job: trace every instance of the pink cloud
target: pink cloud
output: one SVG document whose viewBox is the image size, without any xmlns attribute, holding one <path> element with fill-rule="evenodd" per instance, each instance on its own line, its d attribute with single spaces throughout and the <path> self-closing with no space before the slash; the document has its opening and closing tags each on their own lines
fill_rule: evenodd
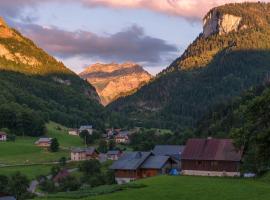
<svg viewBox="0 0 270 200">
<path fill-rule="evenodd" d="M 195 19 L 202 18 L 211 8 L 228 3 L 252 2 L 257 2 L 253 0 L 80 0 L 86 5 L 92 7 L 97 6 L 101 6 L 117 8 L 145 9 L 157 12 L 159 12 L 171 15 L 181 16 L 187 18 Z M 269 2 L 270 0 L 266 0 L 262 2 Z"/>
</svg>

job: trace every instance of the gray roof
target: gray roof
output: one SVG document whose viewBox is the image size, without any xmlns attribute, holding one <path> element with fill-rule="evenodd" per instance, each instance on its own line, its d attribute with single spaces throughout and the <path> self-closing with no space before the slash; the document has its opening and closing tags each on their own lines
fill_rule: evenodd
<svg viewBox="0 0 270 200">
<path fill-rule="evenodd" d="M 181 155 L 184 150 L 185 146 L 179 145 L 156 145 L 153 151 L 154 155 L 166 156 L 170 156 L 178 160 L 182 159 L 180 158 Z"/>
<path fill-rule="evenodd" d="M 120 130 L 119 135 L 123 136 L 127 136 L 131 134 L 130 133 L 129 131 L 121 131 Z"/>
<path fill-rule="evenodd" d="M 117 154 L 122 153 L 118 150 L 111 150 L 113 151 L 109 151 L 108 150 L 107 155 L 119 155 Z"/>
<path fill-rule="evenodd" d="M 39 138 L 38 142 L 37 140 L 36 143 L 45 142 L 51 142 L 52 138 Z"/>
<path fill-rule="evenodd" d="M 95 152 L 96 150 L 96 148 L 94 147 L 89 147 L 85 148 L 78 148 L 72 149 L 72 152 L 75 153 L 80 153 L 85 152 L 91 154 Z"/>
<path fill-rule="evenodd" d="M 93 129 L 92 128 L 94 127 L 91 125 L 83 125 L 85 126 L 81 126 L 80 129 L 81 130 Z"/>
<path fill-rule="evenodd" d="M 135 170 L 139 168 L 142 164 L 152 153 L 150 152 L 127 152 L 117 161 L 116 161 L 111 165 L 110 169 L 119 170 Z"/>
<path fill-rule="evenodd" d="M 150 156 L 142 165 L 141 168 L 144 169 L 161 169 L 167 162 L 170 158 L 169 156 L 155 156 L 154 155 Z"/>
<path fill-rule="evenodd" d="M 16 198 L 12 196 L 8 196 L 4 197 L 0 197 L 0 200 L 16 200 Z"/>
</svg>

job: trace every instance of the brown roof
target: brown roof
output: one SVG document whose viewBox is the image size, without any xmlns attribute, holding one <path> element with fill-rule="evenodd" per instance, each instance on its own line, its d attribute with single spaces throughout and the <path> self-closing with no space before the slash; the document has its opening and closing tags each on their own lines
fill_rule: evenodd
<svg viewBox="0 0 270 200">
<path fill-rule="evenodd" d="M 61 170 L 53 179 L 54 182 L 58 182 L 65 178 L 69 176 L 71 174 L 67 171 L 69 170 L 63 169 L 65 170 Z"/>
<path fill-rule="evenodd" d="M 208 160 L 229 161 L 241 161 L 242 155 L 242 150 L 237 150 L 233 143 L 233 140 L 229 139 L 189 139 L 182 155 L 182 159 L 185 160 Z"/>
<path fill-rule="evenodd" d="M 8 135 L 4 132 L 0 132 L 0 135 Z"/>
</svg>

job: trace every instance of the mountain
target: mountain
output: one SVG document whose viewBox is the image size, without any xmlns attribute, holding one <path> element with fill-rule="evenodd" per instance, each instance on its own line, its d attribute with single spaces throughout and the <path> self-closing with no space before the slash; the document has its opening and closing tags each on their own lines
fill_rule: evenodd
<svg viewBox="0 0 270 200">
<path fill-rule="evenodd" d="M 44 133 L 44 123 L 50 120 L 60 123 L 67 126 L 72 127 L 85 123 L 91 123 L 97 127 L 102 127 L 102 117 L 103 109 L 99 102 L 99 98 L 93 86 L 82 79 L 54 58 L 38 47 L 30 40 L 21 35 L 18 31 L 9 27 L 2 18 L 0 21 L 0 128 L 9 128 L 15 133 L 19 134 L 40 135 Z"/>
<path fill-rule="evenodd" d="M 106 105 L 110 103 L 118 98 L 134 92 L 138 89 L 144 85 L 149 82 L 152 77 L 149 73 L 144 70 L 140 65 L 133 63 L 129 63 L 117 64 L 113 63 L 109 64 L 102 64 L 99 63 L 92 65 L 85 69 L 80 75 L 84 79 L 85 79 L 95 87 L 101 99 L 102 105 Z"/>
<path fill-rule="evenodd" d="M 144 86 L 134 94 L 127 97 L 118 99 L 109 106 L 109 109 L 120 112 L 124 117 L 129 118 L 135 121 L 137 125 L 143 126 L 164 128 L 179 129 L 194 127 L 204 114 L 208 110 L 218 103 L 226 102 L 254 85 L 259 85 L 269 79 L 270 65 L 270 4 L 264 3 L 244 3 L 240 4 L 229 4 L 214 8 L 204 17 L 204 26 L 203 31 L 179 58 L 178 58 L 166 69 L 162 72 L 150 83 Z"/>
</svg>

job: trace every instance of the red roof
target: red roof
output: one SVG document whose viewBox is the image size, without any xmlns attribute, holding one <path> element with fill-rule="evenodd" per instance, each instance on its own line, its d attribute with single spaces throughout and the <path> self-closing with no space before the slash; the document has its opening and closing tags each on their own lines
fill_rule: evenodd
<svg viewBox="0 0 270 200">
<path fill-rule="evenodd" d="M 242 150 L 238 150 L 233 144 L 233 140 L 229 139 L 189 139 L 182 155 L 182 159 L 185 160 L 211 160 L 216 161 L 214 160 L 221 161 L 241 161 L 242 157 Z"/>
<path fill-rule="evenodd" d="M 69 170 L 63 169 L 65 170 L 61 170 L 53 179 L 54 182 L 58 182 L 63 179 L 69 176 L 71 174 L 67 171 Z"/>
</svg>

